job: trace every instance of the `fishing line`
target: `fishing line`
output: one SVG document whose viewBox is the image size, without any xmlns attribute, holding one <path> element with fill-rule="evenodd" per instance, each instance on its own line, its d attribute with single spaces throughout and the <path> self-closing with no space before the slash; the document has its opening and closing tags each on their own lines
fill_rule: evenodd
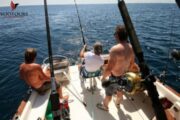
<svg viewBox="0 0 180 120">
<path fill-rule="evenodd" d="M 79 96 L 79 94 L 76 95 L 70 88 L 67 87 L 67 86 L 65 88 L 80 102 L 86 107 L 87 105 L 86 102 L 83 101 L 83 100 L 80 99 L 81 97 Z M 78 96 L 77 96 L 78 95 Z"/>
<path fill-rule="evenodd" d="M 72 83 L 71 84 L 72 88 L 73 88 L 79 97 L 81 98 L 81 96 Z"/>
<path fill-rule="evenodd" d="M 76 0 L 74 0 L 76 10 L 79 22 L 80 29 L 82 37 L 83 42 L 84 46 L 86 44 L 83 31 L 80 17 L 78 9 L 76 2 Z"/>
<path fill-rule="evenodd" d="M 74 97 L 77 98 L 79 102 L 81 102 L 86 107 L 88 105 L 86 105 L 86 102 L 83 101 L 82 99 L 80 99 L 81 98 L 80 94 L 78 92 L 71 82 L 69 82 L 69 85 L 71 85 L 72 87 L 75 90 L 76 94 L 70 88 L 68 88 L 68 86 L 65 86 L 66 89 L 69 91 Z M 68 74 L 65 72 L 62 73 L 67 77 L 68 80 L 71 80 Z M 76 95 L 76 94 L 78 94 Z M 77 95 L 79 95 L 77 96 Z"/>
<path fill-rule="evenodd" d="M 170 40 L 169 44 L 168 53 L 167 57 L 168 59 L 166 63 L 165 67 L 161 74 L 158 76 L 162 79 L 159 80 L 161 80 L 163 84 L 165 84 L 167 77 L 169 63 L 171 62 L 170 59 L 170 50 L 171 52 L 173 42 L 174 42 L 172 38 L 173 31 L 174 21 L 174 17 L 173 17 L 175 14 L 175 12 L 172 7 L 171 12 L 172 14 L 170 16 L 171 20 L 170 27 L 170 36 L 169 40 Z"/>
<path fill-rule="evenodd" d="M 76 1 L 77 0 L 74 0 L 74 2 L 77 14 L 79 22 L 79 25 L 80 29 L 83 42 L 83 45 L 87 44 L 86 43 L 83 30 L 82 26 L 79 12 L 78 7 Z M 75 63 L 79 63 L 79 61 L 82 61 L 78 58 L 77 62 Z M 87 51 L 87 48 L 84 50 Z"/>
</svg>

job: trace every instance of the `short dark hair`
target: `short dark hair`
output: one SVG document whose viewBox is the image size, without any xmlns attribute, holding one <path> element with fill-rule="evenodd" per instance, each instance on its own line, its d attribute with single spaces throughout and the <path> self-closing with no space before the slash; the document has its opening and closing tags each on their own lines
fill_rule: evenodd
<svg viewBox="0 0 180 120">
<path fill-rule="evenodd" d="M 27 48 L 25 51 L 24 58 L 25 56 L 25 63 L 32 63 L 36 57 L 37 53 L 35 48 Z"/>
<path fill-rule="evenodd" d="M 117 34 L 119 38 L 120 41 L 127 41 L 128 37 L 128 35 L 126 31 L 126 29 L 124 25 L 117 25 L 116 29 L 115 30 L 115 34 Z"/>
<path fill-rule="evenodd" d="M 97 56 L 98 55 L 102 54 L 102 44 L 100 42 L 96 42 L 94 45 L 94 52 Z"/>
</svg>

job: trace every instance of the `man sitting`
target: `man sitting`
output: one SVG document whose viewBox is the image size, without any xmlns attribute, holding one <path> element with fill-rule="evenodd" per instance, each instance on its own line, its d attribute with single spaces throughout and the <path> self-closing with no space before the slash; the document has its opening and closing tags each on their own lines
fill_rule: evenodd
<svg viewBox="0 0 180 120">
<path fill-rule="evenodd" d="M 24 55 L 25 62 L 20 65 L 20 70 L 19 68 L 20 74 L 20 78 L 24 80 L 28 85 L 32 87 L 32 89 L 36 90 L 38 93 L 43 94 L 48 90 L 51 88 L 50 76 L 50 72 L 51 71 L 47 70 L 46 69 L 44 73 L 43 71 L 40 64 L 35 63 L 36 56 L 37 54 L 36 49 L 32 48 L 27 48 Z M 60 99 L 61 98 L 63 98 L 62 93 L 62 89 L 58 83 L 56 81 L 56 84 Z"/>
<path fill-rule="evenodd" d="M 102 57 L 100 56 L 102 52 L 102 46 L 100 42 L 96 42 L 94 45 L 94 50 L 92 51 L 85 52 L 86 46 L 85 44 L 80 52 L 80 57 L 83 58 L 84 58 L 83 64 L 84 65 L 80 66 L 80 74 L 83 78 L 87 78 L 99 76 L 101 72 L 101 68 L 104 63 L 104 61 Z"/>
</svg>

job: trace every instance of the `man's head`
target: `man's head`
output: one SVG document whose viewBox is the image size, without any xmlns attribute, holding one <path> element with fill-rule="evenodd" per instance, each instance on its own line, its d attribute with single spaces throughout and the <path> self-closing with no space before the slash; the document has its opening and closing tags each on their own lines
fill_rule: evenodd
<svg viewBox="0 0 180 120">
<path fill-rule="evenodd" d="M 24 58 L 25 56 L 25 63 L 33 63 L 36 57 L 37 53 L 35 48 L 27 48 L 25 51 Z"/>
<path fill-rule="evenodd" d="M 94 52 L 97 56 L 98 55 L 102 54 L 102 44 L 100 42 L 96 42 L 94 45 Z"/>
<path fill-rule="evenodd" d="M 121 41 L 127 41 L 128 37 L 125 26 L 123 25 L 117 25 L 117 27 L 116 27 L 114 35 L 116 39 L 120 42 Z"/>
</svg>

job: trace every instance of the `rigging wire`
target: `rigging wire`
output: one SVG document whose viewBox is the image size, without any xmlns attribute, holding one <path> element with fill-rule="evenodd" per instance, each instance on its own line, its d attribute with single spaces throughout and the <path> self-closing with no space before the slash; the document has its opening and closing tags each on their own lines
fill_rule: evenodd
<svg viewBox="0 0 180 120">
<path fill-rule="evenodd" d="M 167 59 L 168 59 L 166 63 L 165 67 L 161 74 L 158 76 L 162 79 L 159 80 L 161 80 L 163 84 L 165 84 L 167 77 L 168 72 L 168 68 L 170 61 L 170 54 L 172 47 L 172 45 L 174 41 L 172 38 L 173 32 L 174 20 L 173 16 L 174 18 L 175 12 L 173 8 L 171 10 L 172 15 L 171 13 L 170 18 L 171 18 L 170 29 L 170 38 L 168 39 L 170 39 L 168 51 Z"/>
<path fill-rule="evenodd" d="M 83 31 L 80 17 L 77 4 L 76 1 L 77 0 L 74 0 L 76 10 L 79 22 L 80 29 L 82 37 L 83 42 L 84 46 L 86 44 L 84 35 Z"/>
</svg>

